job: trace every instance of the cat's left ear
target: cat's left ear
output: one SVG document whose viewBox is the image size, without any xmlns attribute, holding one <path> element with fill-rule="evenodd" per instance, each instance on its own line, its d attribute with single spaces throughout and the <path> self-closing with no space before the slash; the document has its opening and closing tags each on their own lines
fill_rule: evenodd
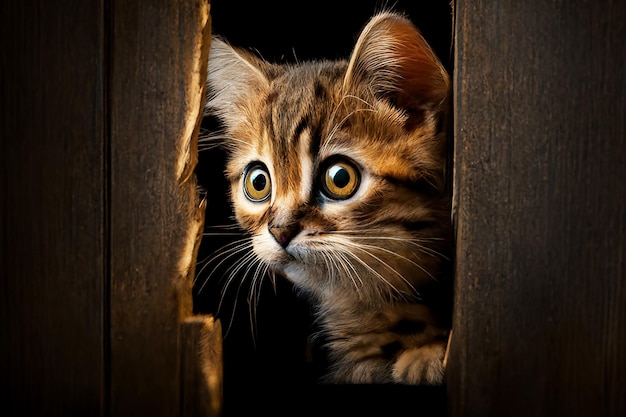
<svg viewBox="0 0 626 417">
<path fill-rule="evenodd" d="M 417 28 L 406 18 L 396 13 L 386 12 L 374 16 L 362 30 L 351 56 L 343 87 L 349 91 L 352 83 L 366 80 L 377 96 L 386 98 L 407 111 L 437 110 L 447 101 L 450 83 L 447 72 Z"/>
<path fill-rule="evenodd" d="M 269 75 L 272 65 L 241 49 L 233 47 L 218 37 L 214 36 L 211 41 L 211 46 L 209 55 L 207 85 L 208 89 L 208 96 L 205 106 L 205 114 L 214 114 L 231 125 L 241 119 L 239 107 L 247 98 L 269 88 Z"/>
</svg>

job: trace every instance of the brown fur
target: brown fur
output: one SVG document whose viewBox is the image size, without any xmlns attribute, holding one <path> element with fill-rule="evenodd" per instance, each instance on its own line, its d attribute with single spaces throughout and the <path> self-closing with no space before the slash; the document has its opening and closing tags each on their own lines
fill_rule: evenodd
<svg viewBox="0 0 626 417">
<path fill-rule="evenodd" d="M 325 381 L 353 383 L 386 382 L 441 384 L 447 324 L 438 316 L 434 294 L 447 291 L 449 277 L 444 273 L 450 246 L 450 201 L 443 189 L 446 144 L 443 129 L 449 90 L 449 76 L 415 27 L 403 16 L 387 12 L 376 15 L 364 28 L 348 61 L 324 61 L 285 65 L 270 64 L 246 52 L 233 48 L 218 38 L 213 39 L 209 62 L 207 113 L 217 116 L 224 124 L 224 145 L 228 150 L 227 176 L 231 184 L 231 197 L 238 223 L 251 234 L 254 257 L 245 262 L 256 263 L 288 278 L 315 302 L 332 364 Z M 354 195 L 342 201 L 324 196 L 321 181 L 326 167 L 338 158 L 354 164 L 361 177 Z M 245 197 L 243 178 L 251 164 L 259 162 L 266 168 L 272 191 L 266 201 L 254 202 Z"/>
</svg>

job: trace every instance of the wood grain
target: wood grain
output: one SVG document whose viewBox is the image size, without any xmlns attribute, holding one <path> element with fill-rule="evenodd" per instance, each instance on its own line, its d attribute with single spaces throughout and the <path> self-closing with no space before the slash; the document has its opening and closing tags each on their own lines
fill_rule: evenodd
<svg viewBox="0 0 626 417">
<path fill-rule="evenodd" d="M 203 223 L 204 206 L 200 204 L 193 174 L 197 157 L 197 140 L 206 76 L 210 31 L 207 0 L 184 1 L 164 0 L 158 2 L 137 0 L 116 2 L 112 17 L 110 104 L 111 136 L 110 166 L 111 358 L 111 414 L 117 416 L 135 415 L 176 416 L 181 412 L 181 387 L 180 325 L 192 312 L 191 288 L 195 269 L 195 257 Z"/>
<path fill-rule="evenodd" d="M 626 183 L 626 58 L 626 3 L 600 0 L 596 2 L 541 1 L 519 2 L 474 0 L 457 2 L 455 81 L 455 184 L 458 228 L 457 235 L 455 330 L 449 361 L 449 399 L 452 416 L 626 416 L 626 271 L 625 267 Z"/>
<path fill-rule="evenodd" d="M 0 405 L 4 415 L 115 416 L 135 415 L 178 416 L 182 411 L 183 370 L 201 364 L 200 359 L 180 350 L 193 343 L 180 329 L 192 313 L 192 283 L 205 206 L 197 194 L 194 172 L 197 156 L 197 136 L 204 93 L 210 30 L 209 1 L 95 2 L 63 0 L 56 2 L 30 0 L 0 2 L 0 91 L 1 95 L 0 190 L 0 280 Z M 219 378 L 208 387 L 200 374 L 195 380 L 214 400 L 221 395 Z M 185 402 L 191 408 L 202 405 L 207 399 L 195 397 L 198 403 Z M 202 331 L 202 341 L 215 333 Z M 222 339 L 213 340 L 217 350 Z"/>
<path fill-rule="evenodd" d="M 222 411 L 223 393 L 223 363 L 222 332 L 221 323 L 209 315 L 194 315 L 183 322 L 181 332 L 182 373 L 181 378 L 181 417 L 191 417 L 195 416 L 210 417 L 218 417 Z"/>
<path fill-rule="evenodd" d="M 102 415 L 105 411 L 105 346 L 103 337 L 106 320 L 102 302 L 106 297 L 104 202 L 105 184 L 103 142 L 105 127 L 102 41 L 104 37 L 103 5 L 100 1 L 90 2 L 63 0 L 57 2 L 41 1 L 1 2 L 0 7 L 0 183 L 0 321 L 0 400 L 3 415 Z"/>
</svg>

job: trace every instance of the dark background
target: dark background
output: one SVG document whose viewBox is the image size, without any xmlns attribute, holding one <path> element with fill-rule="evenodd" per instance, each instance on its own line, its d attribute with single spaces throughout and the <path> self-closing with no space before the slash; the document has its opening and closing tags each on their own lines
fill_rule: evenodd
<svg viewBox="0 0 626 417">
<path fill-rule="evenodd" d="M 343 409 L 347 412 L 368 413 L 373 405 L 384 406 L 388 413 L 400 412 L 408 406 L 432 411 L 433 415 L 446 415 L 445 388 L 328 386 L 316 385 L 320 369 L 311 363 L 306 337 L 312 330 L 308 304 L 305 300 L 298 298 L 285 280 L 278 278 L 274 288 L 268 276 L 264 279 L 256 306 L 248 303 L 251 280 L 239 274 L 227 287 L 225 278 L 238 257 L 233 257 L 220 264 L 224 257 L 216 257 L 217 251 L 241 236 L 222 226 L 232 225 L 230 205 L 227 200 L 227 187 L 223 178 L 224 156 L 219 150 L 201 150 L 197 171 L 199 182 L 206 189 L 208 201 L 205 232 L 198 259 L 194 306 L 195 312 L 215 314 L 221 320 L 224 331 L 224 416 L 237 415 L 254 404 L 254 410 L 297 415 Z M 392 6 L 383 6 L 380 1 L 341 2 L 337 1 L 297 2 L 263 2 L 214 0 L 211 5 L 213 33 L 218 34 L 234 45 L 254 50 L 267 60 L 280 63 L 318 59 L 344 59 L 348 57 L 361 29 L 374 13 L 383 9 L 390 9 L 406 14 L 422 32 L 448 70 L 452 70 L 452 9 L 448 1 L 396 1 Z M 204 129 L 213 129 L 214 120 L 203 121 Z"/>
</svg>

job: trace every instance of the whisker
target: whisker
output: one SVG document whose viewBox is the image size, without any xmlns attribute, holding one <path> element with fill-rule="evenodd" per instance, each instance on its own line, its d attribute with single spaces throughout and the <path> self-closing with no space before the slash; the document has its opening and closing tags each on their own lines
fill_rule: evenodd
<svg viewBox="0 0 626 417">
<path fill-rule="evenodd" d="M 215 229 L 216 229 L 239 230 L 242 234 L 244 231 L 239 224 L 235 223 L 230 223 L 232 224 L 225 224 L 211 225 L 207 225 L 206 228 Z"/>
<path fill-rule="evenodd" d="M 415 247 L 422 252 L 433 257 L 437 257 L 441 258 L 445 260 L 450 260 L 447 256 L 440 252 L 434 249 L 419 243 L 419 239 L 407 239 L 397 238 L 386 236 L 382 236 L 378 237 L 359 237 L 359 239 L 380 241 L 381 240 L 397 241 L 409 244 Z"/>
<path fill-rule="evenodd" d="M 393 255 L 412 264 L 420 269 L 435 281 L 437 280 L 434 276 L 420 265 L 414 261 L 398 253 L 385 248 L 379 246 L 369 245 L 359 243 L 355 242 L 349 242 L 353 245 L 358 248 L 362 248 L 361 250 L 369 249 L 382 251 L 389 254 Z M 369 255 L 374 257 L 374 258 L 388 267 L 393 271 L 407 283 L 414 290 L 413 286 L 400 274 L 394 269 L 379 258 L 368 252 Z"/>
<path fill-rule="evenodd" d="M 222 294 L 217 309 L 217 315 L 221 311 L 224 297 L 227 292 L 229 287 L 238 275 L 239 271 L 248 264 L 254 263 L 256 258 L 252 252 L 250 252 L 244 256 L 239 264 L 233 265 L 227 269 L 228 278 L 226 283 L 221 292 Z M 224 335 L 225 338 L 229 334 L 233 321 L 239 298 L 239 295 L 244 282 L 245 282 L 245 274 L 240 281 L 236 291 L 233 304 L 231 317 Z"/>
<path fill-rule="evenodd" d="M 232 231 L 234 232 L 207 232 L 203 233 L 203 236 L 240 236 L 241 234 L 240 232 L 236 232 Z"/>
<path fill-rule="evenodd" d="M 333 242 L 338 246 L 343 248 L 342 255 L 348 255 L 354 259 L 360 264 L 379 278 L 387 284 L 396 291 L 399 292 L 396 288 L 379 273 L 363 260 L 347 248 L 354 248 L 359 249 L 369 255 L 376 259 L 375 255 L 371 255 L 368 251 L 364 250 L 359 247 L 354 245 L 353 242 L 343 239 L 333 239 Z M 382 263 L 379 258 L 377 259 Z"/>
<path fill-rule="evenodd" d="M 354 259 L 366 269 L 385 283 L 390 291 L 393 291 L 402 297 L 403 296 L 402 292 L 398 289 L 390 282 L 363 260 L 355 254 L 350 251 L 346 251 L 345 253 Z"/>
<path fill-rule="evenodd" d="M 361 294 L 361 290 L 359 285 L 356 283 L 357 278 L 362 287 L 363 286 L 363 282 L 356 269 L 354 266 L 344 254 L 339 251 L 335 252 L 339 258 L 340 263 L 347 276 L 350 278 L 354 286 L 354 287 L 358 294 Z"/>
<path fill-rule="evenodd" d="M 436 237 L 412 238 L 405 238 L 390 236 L 364 236 L 362 231 L 335 231 L 330 234 L 342 234 L 356 237 L 360 240 L 372 240 L 376 241 L 385 240 L 399 242 L 412 245 L 417 248 L 422 252 L 434 257 L 439 257 L 445 260 L 451 260 L 446 255 L 434 249 L 420 243 L 420 242 L 431 241 L 442 241 L 446 239 Z"/>
<path fill-rule="evenodd" d="M 227 243 L 199 262 L 202 266 L 196 275 L 194 283 L 202 276 L 207 276 L 197 292 L 202 292 L 208 282 L 218 271 L 223 270 L 221 274 L 224 282 L 220 289 L 221 295 L 217 306 L 216 315 L 221 315 L 224 310 L 226 295 L 232 292 L 231 288 L 236 284 L 234 300 L 230 308 L 232 312 L 226 322 L 224 337 L 229 334 L 234 322 L 235 312 L 241 299 L 240 294 L 245 284 L 248 289 L 247 301 L 253 340 L 255 344 L 256 312 L 262 291 L 261 290 L 263 279 L 269 268 L 269 265 L 260 260 L 251 249 L 253 238 L 249 236 Z M 238 224 L 227 224 L 210 227 L 216 230 L 204 233 L 205 236 L 225 236 L 234 235 L 241 236 L 242 230 Z M 275 286 L 274 279 L 271 283 Z"/>
<path fill-rule="evenodd" d="M 251 238 L 246 238 L 228 244 L 214 252 L 216 255 L 214 256 L 205 263 L 198 272 L 194 280 L 194 284 L 198 277 L 203 273 L 205 269 L 215 261 L 221 258 L 221 260 L 215 265 L 198 291 L 199 294 L 203 289 L 208 281 L 219 268 L 223 264 L 230 259 L 245 250 L 252 247 Z"/>
<path fill-rule="evenodd" d="M 274 293 L 274 295 L 278 295 L 277 294 L 276 273 L 272 270 L 270 270 L 268 265 L 265 272 L 267 273 L 269 271 L 269 275 L 270 281 L 271 282 Z"/>
<path fill-rule="evenodd" d="M 341 105 L 343 105 L 346 100 L 350 98 L 351 99 L 355 99 L 363 103 L 371 109 L 375 108 L 374 107 L 374 106 L 363 99 L 357 96 L 350 94 L 345 94 L 347 95 L 343 95 L 339 102 L 337 104 L 333 109 L 331 113 L 330 118 L 331 122 L 334 121 L 336 114 L 338 111 Z"/>
<path fill-rule="evenodd" d="M 437 281 L 437 279 L 429 272 L 420 265 L 414 261 L 398 253 L 379 246 L 367 245 L 355 243 L 355 245 L 361 245 L 365 248 L 376 250 L 379 250 L 397 257 L 408 262 L 422 270 L 425 273 L 434 280 Z M 414 289 L 412 285 L 405 279 L 399 274 L 398 275 L 404 279 L 406 283 Z M 388 267 L 393 270 L 393 268 L 383 262 Z"/>
<path fill-rule="evenodd" d="M 253 345 L 256 346 L 256 337 L 257 333 L 256 329 L 257 317 L 257 307 L 259 304 L 263 279 L 269 266 L 258 259 L 255 263 L 257 264 L 252 278 L 252 282 L 248 298 L 250 328 L 252 337 Z M 248 271 L 247 269 L 246 274 L 247 276 Z"/>
<path fill-rule="evenodd" d="M 250 243 L 251 239 L 241 239 L 230 242 L 227 243 L 215 250 L 210 254 L 203 259 L 199 261 L 197 261 L 196 265 L 204 264 L 202 269 L 197 273 L 203 272 L 204 268 L 214 261 L 218 259 L 222 256 L 227 254 L 237 249 L 238 245 L 244 245 Z"/>
<path fill-rule="evenodd" d="M 359 250 L 367 255 L 371 257 L 384 266 L 397 276 L 416 294 L 418 293 L 414 286 L 401 274 L 393 267 L 372 252 L 372 250 L 381 251 L 395 256 L 406 261 L 419 268 L 433 279 L 435 279 L 432 275 L 421 266 L 410 259 L 393 251 L 381 247 L 363 244 L 343 239 L 337 239 L 337 243 L 344 246 Z M 402 294 L 402 292 L 396 289 L 389 281 L 382 277 L 382 275 L 376 271 L 369 265 L 366 266 L 371 272 L 375 272 L 378 277 L 380 278 L 400 294 Z"/>
<path fill-rule="evenodd" d="M 239 263 L 231 265 L 226 272 L 229 272 L 229 278 L 227 284 L 223 287 L 222 292 L 225 293 L 227 292 L 230 281 L 235 278 L 234 277 L 238 276 L 242 269 L 246 268 L 246 273 L 244 273 L 242 277 L 244 278 L 248 275 L 246 274 L 257 259 L 253 252 L 247 252 L 244 256 Z M 238 295 L 242 283 L 246 280 L 241 278 L 237 293 Z"/>
<path fill-rule="evenodd" d="M 363 111 L 376 112 L 376 110 L 370 109 L 356 109 L 352 111 L 341 120 L 338 124 L 334 125 L 334 126 L 329 134 L 327 139 L 327 143 L 331 142 L 333 140 L 334 136 L 339 129 L 350 117 L 359 112 Z"/>
<path fill-rule="evenodd" d="M 204 151 L 222 147 L 228 148 L 232 148 L 239 146 L 251 147 L 253 145 L 247 141 L 228 135 L 221 130 L 211 131 L 206 130 L 200 132 L 198 139 L 198 151 Z"/>
<path fill-rule="evenodd" d="M 374 106 L 363 99 L 357 96 L 349 94 L 345 94 L 333 109 L 329 117 L 329 124 L 333 125 L 333 127 L 328 135 L 327 141 L 330 142 L 333 138 L 335 134 L 342 125 L 352 116 L 358 112 L 363 111 L 370 111 L 375 112 Z M 370 108 L 359 109 L 355 109 L 342 119 L 339 123 L 335 123 L 335 118 L 339 109 L 344 103 L 348 99 L 354 99 L 361 102 Z"/>
</svg>

